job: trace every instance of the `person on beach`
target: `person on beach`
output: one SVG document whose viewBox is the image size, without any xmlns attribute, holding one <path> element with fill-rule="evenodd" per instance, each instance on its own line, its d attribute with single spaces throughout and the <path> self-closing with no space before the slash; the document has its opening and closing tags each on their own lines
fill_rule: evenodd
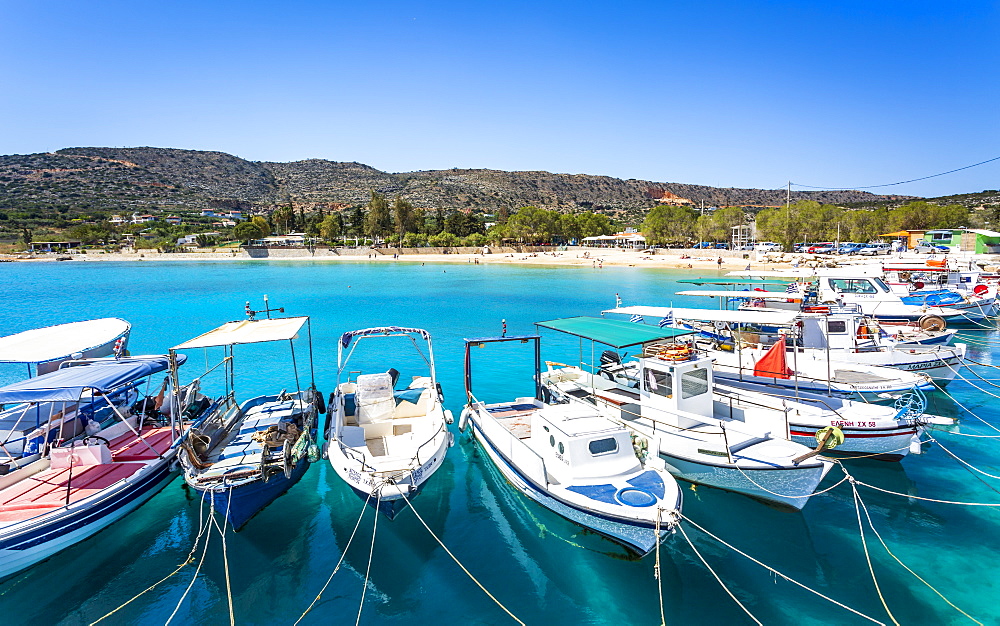
<svg viewBox="0 0 1000 626">
<path fill-rule="evenodd" d="M 723 265 L 723 260 L 720 255 L 717 260 L 717 264 L 721 269 L 722 263 Z"/>
</svg>

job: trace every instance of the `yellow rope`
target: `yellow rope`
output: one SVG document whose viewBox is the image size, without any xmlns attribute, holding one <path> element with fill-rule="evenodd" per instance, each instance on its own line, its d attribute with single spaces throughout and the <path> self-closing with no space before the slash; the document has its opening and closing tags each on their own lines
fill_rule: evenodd
<svg viewBox="0 0 1000 626">
<path fill-rule="evenodd" d="M 696 555 L 726 592 L 733 600 L 758 626 L 764 625 L 745 607 L 725 584 L 718 575 L 711 567 L 700 553 L 695 547 L 693 543 L 687 535 L 682 526 L 678 524 L 677 528 L 679 528 L 686 541 Z"/>
<path fill-rule="evenodd" d="M 211 533 L 209 532 L 206 536 L 202 554 L 194 574 L 191 580 L 165 624 L 164 626 L 168 625 L 176 615 L 180 607 L 190 591 L 198 577 L 201 568 L 204 563 L 210 541 Z M 214 515 L 214 498 L 210 501 L 209 520 L 207 524 L 211 525 L 211 519 Z"/>
<path fill-rule="evenodd" d="M 222 541 L 224 567 L 227 595 L 229 616 L 230 626 L 235 626 L 232 590 L 229 572 L 228 555 L 225 531 L 225 526 L 220 526 L 214 515 L 211 518 L 214 525 L 219 530 Z M 231 495 L 232 487 L 230 487 L 227 502 L 227 515 L 228 513 L 228 502 L 231 502 Z"/>
<path fill-rule="evenodd" d="M 88 626 L 93 626 L 111 616 L 127 606 L 143 595 L 151 591 L 170 578 L 178 573 L 182 569 L 194 561 L 194 554 L 206 529 L 210 527 L 210 520 L 204 520 L 202 509 L 204 502 L 202 498 L 199 510 L 199 532 L 191 549 L 186 560 L 179 565 L 175 570 L 163 578 L 137 594 L 121 605 L 92 622 Z"/>
<path fill-rule="evenodd" d="M 660 531 L 661 517 L 663 509 L 658 506 L 655 528 L 656 547 L 654 573 L 654 577 L 657 581 L 659 597 L 659 604 L 661 620 L 661 626 L 665 626 L 665 618 L 663 596 L 663 588 L 660 564 L 660 550 L 661 538 Z"/>
<path fill-rule="evenodd" d="M 862 613 L 815 590 L 791 578 L 735 547 L 696 523 L 689 518 L 682 515 L 683 520 L 687 522 L 701 532 L 742 556 L 785 580 L 830 602 L 852 613 L 882 626 L 885 626 L 884 623 Z"/>
<path fill-rule="evenodd" d="M 851 483 L 854 496 L 856 512 L 858 521 L 860 536 L 867 563 L 875 589 L 881 602 L 889 617 L 896 626 L 900 626 L 899 623 L 892 614 L 882 593 L 876 577 L 868 550 L 862 523 L 859 506 L 860 497 L 852 479 Z"/>
<path fill-rule="evenodd" d="M 518 618 L 478 581 L 437 536 L 426 523 L 413 506 L 411 501 L 404 495 L 402 497 L 417 518 L 429 533 L 438 543 L 442 548 L 478 587 L 505 612 L 520 625 L 524 626 L 524 622 Z"/>
<path fill-rule="evenodd" d="M 320 599 L 335 575 L 340 568 L 344 560 L 362 520 L 367 506 L 372 494 L 370 493 L 362 505 L 361 512 L 358 519 L 339 560 L 331 574 L 319 592 L 310 604 L 294 623 L 293 626 L 297 626 L 299 623 Z"/>
<path fill-rule="evenodd" d="M 867 508 L 860 496 L 857 496 L 857 500 L 863 509 L 869 526 L 879 540 L 886 552 L 904 568 L 921 582 L 929 588 L 950 606 L 977 624 L 983 626 L 982 622 L 977 620 L 947 599 L 944 595 L 905 564 L 891 551 L 874 526 Z"/>
</svg>

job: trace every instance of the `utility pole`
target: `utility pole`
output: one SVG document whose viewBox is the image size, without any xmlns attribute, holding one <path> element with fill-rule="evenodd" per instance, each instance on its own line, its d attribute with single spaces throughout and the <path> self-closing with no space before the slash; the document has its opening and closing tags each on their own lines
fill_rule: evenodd
<svg viewBox="0 0 1000 626">
<path fill-rule="evenodd" d="M 788 252 L 794 252 L 794 247 L 791 236 L 790 204 L 790 181 L 788 181 L 786 195 L 786 244 L 789 248 Z"/>
</svg>

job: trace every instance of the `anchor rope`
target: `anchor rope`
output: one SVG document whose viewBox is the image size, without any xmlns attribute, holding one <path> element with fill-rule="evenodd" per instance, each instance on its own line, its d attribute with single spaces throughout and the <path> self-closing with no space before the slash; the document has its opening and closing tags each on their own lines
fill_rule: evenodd
<svg viewBox="0 0 1000 626">
<path fill-rule="evenodd" d="M 876 592 L 886 612 L 892 621 L 897 626 L 901 626 L 890 610 L 879 585 L 876 577 L 868 548 L 861 517 L 859 505 L 860 497 L 854 484 L 853 478 L 851 481 L 860 536 L 866 560 Z"/>
<path fill-rule="evenodd" d="M 208 547 L 211 537 L 211 532 L 206 535 L 201 557 L 191 580 L 176 605 L 173 611 L 166 621 L 164 626 L 168 626 L 177 613 L 194 584 L 197 579 L 206 557 Z M 213 518 L 215 509 L 214 504 L 214 498 L 210 503 L 209 518 Z M 210 528 L 211 521 L 205 522 Z"/>
<path fill-rule="evenodd" d="M 431 529 L 413 506 L 412 502 L 405 494 L 401 494 L 404 500 L 417 518 L 432 537 L 473 582 L 496 604 L 515 621 L 523 626 L 526 624 L 517 617 L 489 591 L 485 587 L 480 581 L 475 578 L 472 574 L 457 558 Z"/>
<path fill-rule="evenodd" d="M 172 572 L 160 580 L 151 585 L 122 604 L 89 624 L 89 626 L 93 626 L 104 620 L 124 608 L 143 595 L 151 591 L 164 582 L 178 573 L 182 569 L 194 561 L 194 554 L 200 542 L 201 538 L 210 526 L 209 520 L 203 520 L 203 511 L 204 499 L 202 498 L 200 503 L 199 512 L 199 531 L 186 559 Z"/>
<path fill-rule="evenodd" d="M 657 514 L 655 524 L 655 530 L 656 546 L 654 572 L 654 577 L 657 581 L 657 585 L 659 598 L 659 605 L 661 621 L 661 626 L 665 626 L 665 618 L 662 581 L 660 566 L 660 550 L 661 538 L 660 534 L 661 516 L 663 511 L 662 507 L 657 507 Z"/>
<path fill-rule="evenodd" d="M 792 499 L 809 498 L 816 495 L 820 495 L 830 491 L 838 486 L 847 480 L 847 478 L 842 479 L 830 487 L 820 491 L 816 491 L 803 495 L 790 495 L 778 493 L 770 490 L 764 487 L 755 481 L 740 468 L 738 464 L 734 463 L 733 466 L 751 483 L 759 489 L 765 492 L 779 497 Z"/>
<path fill-rule="evenodd" d="M 303 612 L 298 619 L 294 622 L 293 626 L 297 626 L 305 616 L 315 605 L 318 602 L 342 564 L 351 545 L 362 520 L 372 495 L 370 492 L 365 501 L 362 503 L 361 512 L 349 538 L 335 567 L 325 583 L 319 592 L 307 608 Z"/>
<path fill-rule="evenodd" d="M 681 517 L 699 531 L 733 551 L 767 570 L 773 574 L 835 605 L 870 621 L 877 624 L 884 626 L 884 623 L 844 604 L 818 591 L 813 589 L 766 564 L 729 543 L 706 529 L 682 514 Z"/>
<path fill-rule="evenodd" d="M 726 585 L 697 549 L 681 525 L 677 525 L 678 528 L 692 550 L 702 563 L 717 581 L 723 589 L 744 612 L 759 626 L 763 626 L 763 623 L 754 616 Z"/>
<path fill-rule="evenodd" d="M 232 485 L 230 485 L 228 490 L 227 507 L 227 516 L 223 518 L 223 525 L 219 524 L 214 515 L 210 517 L 213 523 L 220 533 L 222 544 L 223 559 L 227 596 L 230 626 L 235 626 L 232 590 L 229 570 L 228 555 L 225 528 L 229 510 L 229 504 L 231 500 Z"/>
<path fill-rule="evenodd" d="M 941 387 L 939 391 L 954 402 L 955 404 L 982 423 L 993 430 L 1000 433 L 1000 428 L 990 423 L 968 408 L 951 394 Z M 939 431 L 942 432 L 950 432 L 948 431 Z M 968 435 L 971 436 L 978 436 L 976 435 Z M 960 434 L 959 432 L 954 434 Z"/>
<path fill-rule="evenodd" d="M 359 625 L 369 581 L 376 537 L 379 516 L 377 512 L 374 516 L 374 520 L 371 544 L 367 567 L 355 626 Z M 375 491 L 377 499 L 381 497 L 381 488 L 385 485 L 384 481 Z"/>
<path fill-rule="evenodd" d="M 980 387 L 976 385 L 971 381 L 961 375 L 958 371 L 953 368 L 946 362 L 942 361 L 943 364 L 955 373 L 956 377 L 965 382 L 974 388 L 987 395 L 1000 399 L 1000 395 L 995 394 Z"/>
</svg>

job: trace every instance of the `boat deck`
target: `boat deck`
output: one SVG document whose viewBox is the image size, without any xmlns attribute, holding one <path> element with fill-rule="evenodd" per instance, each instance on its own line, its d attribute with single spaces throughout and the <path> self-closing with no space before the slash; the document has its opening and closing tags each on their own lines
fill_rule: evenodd
<svg viewBox="0 0 1000 626">
<path fill-rule="evenodd" d="M 301 405 L 296 401 L 266 402 L 250 409 L 240 425 L 237 433 L 219 451 L 212 466 L 199 474 L 199 480 L 215 479 L 239 468 L 251 467 L 255 469 L 260 466 L 264 448 L 260 442 L 253 440 L 253 435 L 283 421 L 289 421 L 301 412 Z"/>
<path fill-rule="evenodd" d="M 108 443 L 114 462 L 127 462 L 153 460 L 168 451 L 173 440 L 169 427 L 159 427 L 145 426 L 140 431 L 142 439 L 130 432 L 116 438 Z"/>
<path fill-rule="evenodd" d="M 530 438 L 531 430 L 531 415 L 540 408 L 531 404 L 505 404 L 503 405 L 495 405 L 487 407 L 487 411 L 503 426 L 516 437 L 523 440 Z"/>
<path fill-rule="evenodd" d="M 890 382 L 892 379 L 879 376 L 873 373 L 853 370 L 835 369 L 831 382 L 848 384 L 871 383 L 877 383 Z"/>
<path fill-rule="evenodd" d="M 13 485 L 0 494 L 0 522 L 11 522 L 25 520 L 67 505 L 67 491 L 69 503 L 77 502 L 93 495 L 115 483 L 134 474 L 147 465 L 143 463 L 111 463 L 109 464 L 73 467 L 71 477 L 69 468 L 44 470 Z"/>
</svg>

